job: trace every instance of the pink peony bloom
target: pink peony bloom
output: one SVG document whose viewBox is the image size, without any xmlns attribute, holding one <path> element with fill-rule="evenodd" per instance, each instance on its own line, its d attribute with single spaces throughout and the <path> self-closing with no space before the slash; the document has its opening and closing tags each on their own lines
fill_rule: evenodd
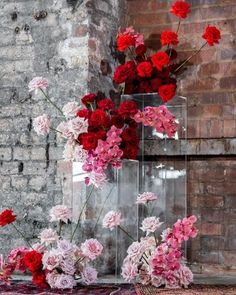
<svg viewBox="0 0 236 295">
<path fill-rule="evenodd" d="M 59 274 L 55 271 L 51 271 L 53 272 L 48 272 L 46 276 L 46 279 L 49 285 L 52 289 L 56 288 L 56 282 Z"/>
<path fill-rule="evenodd" d="M 148 217 L 144 219 L 142 223 L 142 227 L 139 228 L 143 231 L 147 233 L 145 234 L 148 235 L 149 233 L 153 233 L 164 223 L 159 221 L 159 218 L 153 217 Z"/>
<path fill-rule="evenodd" d="M 35 131 L 38 135 L 47 135 L 49 133 L 50 129 L 50 127 L 51 123 L 49 118 L 46 114 L 42 114 L 44 115 L 39 116 L 33 120 L 33 127 Z"/>
<path fill-rule="evenodd" d="M 67 258 L 62 260 L 60 264 L 60 266 L 63 272 L 69 275 L 74 275 L 76 270 L 75 267 L 75 262 L 72 257 L 67 257 Z"/>
<path fill-rule="evenodd" d="M 137 199 L 136 204 L 145 204 L 151 201 L 157 200 L 157 196 L 154 193 L 150 192 L 145 192 L 143 193 L 138 195 Z"/>
<path fill-rule="evenodd" d="M 95 269 L 91 267 L 88 266 L 84 268 L 83 269 L 81 273 L 81 276 L 82 280 L 85 284 L 89 285 L 96 282 L 97 278 L 97 274 L 98 274 L 96 270 L 97 269 Z"/>
<path fill-rule="evenodd" d="M 113 211 L 109 211 L 105 216 L 103 220 L 103 228 L 110 228 L 108 229 L 113 230 L 115 227 L 120 225 L 121 221 L 121 214 L 120 212 L 116 212 L 112 210 Z"/>
<path fill-rule="evenodd" d="M 96 239 L 89 239 L 82 243 L 81 246 L 81 250 L 83 255 L 88 258 L 92 260 L 94 260 L 102 253 L 103 247 Z"/>
<path fill-rule="evenodd" d="M 53 249 L 49 251 L 44 253 L 42 260 L 43 265 L 43 269 L 45 269 L 51 271 L 55 269 L 59 266 L 61 262 L 63 257 L 62 256 L 60 252 L 61 251 L 55 250 L 57 249 Z"/>
<path fill-rule="evenodd" d="M 70 275 L 61 274 L 59 275 L 58 275 L 55 283 L 55 287 L 59 289 L 72 289 L 76 284 L 74 277 Z"/>
<path fill-rule="evenodd" d="M 29 88 L 29 92 L 36 91 L 37 93 L 38 89 L 42 89 L 43 89 L 43 90 L 47 88 L 48 86 L 48 80 L 42 77 L 36 77 L 34 78 L 30 81 L 28 86 Z"/>
<path fill-rule="evenodd" d="M 41 245 L 42 244 L 46 243 L 44 244 L 47 246 L 54 242 L 58 240 L 59 237 L 58 236 L 56 232 L 57 231 L 55 231 L 50 228 L 48 229 L 46 229 L 41 232 L 39 237 L 41 241 Z"/>
<path fill-rule="evenodd" d="M 71 221 L 72 215 L 71 209 L 70 209 L 64 205 L 55 205 L 50 211 L 51 220 L 49 221 L 62 221 L 67 224 L 70 219 Z"/>
<path fill-rule="evenodd" d="M 76 114 L 79 110 L 80 109 L 78 105 L 78 103 L 74 102 L 68 102 L 62 109 L 62 111 L 66 118 L 72 117 L 76 115 Z"/>
<path fill-rule="evenodd" d="M 130 281 L 134 280 L 138 273 L 138 269 L 136 264 L 135 264 L 131 261 L 129 260 L 125 260 L 127 261 L 123 264 L 122 269 L 122 270 L 121 274 L 124 279 L 128 282 L 132 282 Z"/>
</svg>

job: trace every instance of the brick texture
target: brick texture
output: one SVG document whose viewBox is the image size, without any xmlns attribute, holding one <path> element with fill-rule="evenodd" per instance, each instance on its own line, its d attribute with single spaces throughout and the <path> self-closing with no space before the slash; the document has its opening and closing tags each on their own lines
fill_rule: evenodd
<svg viewBox="0 0 236 295">
<path fill-rule="evenodd" d="M 182 147 L 181 141 L 173 148 L 172 155 L 188 154 L 188 212 L 197 214 L 199 221 L 199 237 L 189 245 L 188 254 L 195 272 L 214 274 L 218 273 L 227 274 L 236 272 L 236 262 L 234 258 L 236 254 L 235 228 L 236 200 L 235 196 L 236 186 L 235 182 L 236 160 L 236 92 L 235 88 L 236 58 L 235 31 L 236 27 L 235 0 L 224 1 L 212 0 L 187 1 L 191 4 L 191 16 L 182 21 L 179 32 L 180 38 L 179 54 L 178 59 L 183 60 L 193 53 L 202 43 L 201 35 L 208 24 L 213 24 L 220 28 L 222 35 L 221 43 L 214 47 L 205 47 L 198 56 L 194 57 L 186 72 L 180 77 L 178 94 L 187 97 L 188 109 L 188 144 L 187 149 Z M 146 44 L 152 49 L 160 49 L 160 35 L 162 30 L 169 29 L 176 30 L 178 19 L 174 16 L 169 14 L 168 10 L 172 1 L 150 0 L 145 1 L 139 0 L 127 0 L 128 10 L 128 23 L 144 34 Z M 152 156 L 161 154 L 161 149 L 151 142 L 146 145 L 146 152 Z M 172 146 L 167 146 L 169 152 Z"/>
</svg>

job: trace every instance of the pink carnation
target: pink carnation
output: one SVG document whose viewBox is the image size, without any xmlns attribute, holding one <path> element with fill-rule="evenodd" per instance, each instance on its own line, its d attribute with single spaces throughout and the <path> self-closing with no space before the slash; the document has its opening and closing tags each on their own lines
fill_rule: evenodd
<svg viewBox="0 0 236 295">
<path fill-rule="evenodd" d="M 50 228 L 48 229 L 46 229 L 41 232 L 39 237 L 41 240 L 42 245 L 44 242 L 47 246 L 48 245 L 58 240 L 59 237 L 58 236 L 56 232 Z"/>
<path fill-rule="evenodd" d="M 49 221 L 63 221 L 64 223 L 68 223 L 68 220 L 71 220 L 72 216 L 72 214 L 71 209 L 63 205 L 55 205 L 50 211 L 51 220 Z"/>
<path fill-rule="evenodd" d="M 30 81 L 28 86 L 29 88 L 29 92 L 36 91 L 38 91 L 38 89 L 43 89 L 43 90 L 47 88 L 48 86 L 48 80 L 42 77 L 36 77 L 34 78 Z"/>
<path fill-rule="evenodd" d="M 138 195 L 137 199 L 136 204 L 145 204 L 151 201 L 153 201 L 157 199 L 157 197 L 154 193 L 150 192 L 145 192 L 143 193 Z"/>
<path fill-rule="evenodd" d="M 115 227 L 120 225 L 121 221 L 121 213 L 119 212 L 111 211 L 109 212 L 105 215 L 105 216 L 103 220 L 103 228 L 110 228 L 108 229 L 113 230 Z"/>
<path fill-rule="evenodd" d="M 49 133 L 50 129 L 50 127 L 51 123 L 49 118 L 46 114 L 42 114 L 44 115 L 39 116 L 33 120 L 33 127 L 35 131 L 38 135 L 47 135 Z"/>
<path fill-rule="evenodd" d="M 124 279 L 128 282 L 132 282 L 130 281 L 134 280 L 138 273 L 138 269 L 136 264 L 135 264 L 131 261 L 129 260 L 125 260 L 127 261 L 123 264 L 122 269 L 122 270 L 121 274 Z"/>
<path fill-rule="evenodd" d="M 153 217 L 148 217 L 144 219 L 142 223 L 142 227 L 139 228 L 143 231 L 147 233 L 145 234 L 148 235 L 149 233 L 153 233 L 164 223 L 159 221 L 159 218 Z"/>
<path fill-rule="evenodd" d="M 57 268 L 60 264 L 63 258 L 60 252 L 61 251 L 59 251 L 55 249 L 51 249 L 53 250 L 44 253 L 42 260 L 43 265 L 43 269 L 45 269 L 51 271 Z"/>
<path fill-rule="evenodd" d="M 24 247 L 19 247 L 15 249 L 12 250 L 7 257 L 7 262 L 11 264 L 15 265 L 15 269 L 21 271 L 21 272 L 25 272 L 26 271 L 26 267 L 24 261 L 24 256 L 29 250 L 29 249 L 23 246 Z"/>
<path fill-rule="evenodd" d="M 85 284 L 89 285 L 96 282 L 97 278 L 97 274 L 98 274 L 96 270 L 97 269 L 95 269 L 91 267 L 88 266 L 84 268 L 83 269 L 81 273 L 82 280 Z"/>
<path fill-rule="evenodd" d="M 72 289 L 76 284 L 74 277 L 71 275 L 61 274 L 57 276 L 55 284 L 55 287 L 59 289 Z"/>
<path fill-rule="evenodd" d="M 94 260 L 102 253 L 103 247 L 96 239 L 89 239 L 82 243 L 81 246 L 81 250 L 83 255 L 92 260 Z"/>
<path fill-rule="evenodd" d="M 63 114 L 68 118 L 72 116 L 72 117 L 75 116 L 76 116 L 76 115 L 79 110 L 79 108 L 78 103 L 74 102 L 68 102 L 62 109 Z"/>
</svg>

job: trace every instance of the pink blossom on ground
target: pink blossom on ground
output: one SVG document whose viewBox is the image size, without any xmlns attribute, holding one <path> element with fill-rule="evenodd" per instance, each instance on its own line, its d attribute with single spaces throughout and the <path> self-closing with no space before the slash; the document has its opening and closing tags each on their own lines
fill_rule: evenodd
<svg viewBox="0 0 236 295">
<path fill-rule="evenodd" d="M 143 193 L 138 195 L 137 199 L 136 204 L 145 204 L 151 201 L 157 200 L 157 196 L 154 193 L 150 192 L 145 192 Z"/>
<path fill-rule="evenodd" d="M 59 289 L 72 289 L 76 284 L 75 280 L 73 276 L 64 274 L 59 274 L 61 275 L 58 275 L 55 283 L 55 287 Z"/>
<path fill-rule="evenodd" d="M 98 241 L 99 240 L 93 239 L 89 239 L 82 243 L 81 246 L 81 250 L 83 255 L 88 258 L 92 260 L 94 260 L 102 253 L 103 247 Z"/>
<path fill-rule="evenodd" d="M 55 231 L 50 228 L 48 229 L 46 229 L 41 232 L 39 236 L 40 240 L 41 240 L 41 244 L 44 244 L 44 242 L 46 246 L 51 244 L 52 243 L 56 242 L 58 239 L 59 238 L 56 232 L 57 231 Z"/>
<path fill-rule="evenodd" d="M 79 110 L 80 109 L 78 105 L 78 103 L 74 102 L 68 102 L 62 109 L 62 111 L 65 116 L 65 117 L 69 118 L 70 117 L 76 116 L 76 114 Z"/>
<path fill-rule="evenodd" d="M 103 220 L 103 228 L 110 228 L 108 229 L 113 230 L 115 227 L 120 225 L 121 221 L 121 214 L 120 212 L 112 211 L 114 210 L 110 211 L 105 215 L 105 216 Z"/>
<path fill-rule="evenodd" d="M 153 233 L 164 223 L 159 221 L 159 218 L 155 217 L 148 217 L 144 219 L 142 223 L 142 227 L 140 227 L 141 230 L 147 233 L 145 234 L 147 235 L 151 233 Z"/>
<path fill-rule="evenodd" d="M 124 279 L 128 282 L 130 282 L 135 279 L 135 278 L 138 274 L 138 270 L 137 265 L 132 262 L 133 261 L 128 260 L 127 259 L 125 263 L 124 263 L 122 267 L 122 270 L 121 274 Z"/>
<path fill-rule="evenodd" d="M 96 269 L 93 268 L 89 266 L 85 267 L 84 267 L 81 273 L 81 277 L 83 282 L 88 285 L 89 285 L 96 282 L 97 280 L 97 274 L 98 274 L 96 270 Z"/>
<path fill-rule="evenodd" d="M 51 271 L 57 268 L 60 264 L 63 258 L 60 252 L 61 251 L 55 250 L 57 249 L 53 249 L 49 251 L 44 253 L 42 260 L 43 265 L 43 269 L 45 269 Z"/>
<path fill-rule="evenodd" d="M 47 135 L 49 133 L 50 129 L 50 127 L 51 123 L 49 118 L 46 114 L 42 114 L 44 115 L 39 116 L 33 120 L 33 127 L 35 131 L 38 135 Z"/>
<path fill-rule="evenodd" d="M 30 81 L 28 86 L 29 88 L 29 92 L 36 91 L 40 90 L 38 89 L 43 89 L 43 90 L 47 88 L 48 86 L 48 80 L 42 77 L 36 77 L 34 78 Z"/>
<path fill-rule="evenodd" d="M 72 215 L 71 209 L 70 209 L 64 205 L 57 205 L 53 207 L 52 207 L 50 211 L 50 215 L 51 219 L 50 221 L 62 221 L 67 224 L 70 219 L 71 221 Z"/>
</svg>

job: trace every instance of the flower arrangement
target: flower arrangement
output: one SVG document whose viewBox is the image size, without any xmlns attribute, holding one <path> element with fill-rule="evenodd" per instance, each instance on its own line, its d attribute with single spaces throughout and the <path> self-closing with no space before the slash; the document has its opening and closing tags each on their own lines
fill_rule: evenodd
<svg viewBox="0 0 236 295">
<path fill-rule="evenodd" d="M 95 239 L 88 239 L 79 246 L 72 242 L 76 227 L 70 240 L 63 238 L 61 234 L 63 226 L 69 223 L 72 217 L 71 210 L 63 205 L 57 205 L 50 210 L 51 222 L 59 221 L 58 232 L 51 228 L 45 229 L 39 234 L 39 242 L 32 245 L 25 239 L 23 234 L 14 223 L 16 219 L 16 215 L 14 214 L 12 209 L 6 209 L 0 213 L 0 226 L 2 227 L 11 224 L 16 230 L 26 241 L 27 247 L 23 246 L 12 249 L 5 259 L 0 255 L 0 281 L 10 284 L 11 275 L 16 271 L 25 273 L 26 271 L 32 273 L 32 280 L 34 284 L 41 288 L 72 289 L 76 284 L 77 280 L 88 285 L 96 282 L 97 278 L 97 270 L 87 264 L 95 259 L 102 254 L 103 246 Z"/>
<path fill-rule="evenodd" d="M 187 287 L 193 280 L 193 275 L 190 269 L 186 266 L 186 262 L 182 252 L 182 244 L 190 238 L 196 237 L 198 231 L 194 225 L 197 219 L 194 215 L 180 219 L 170 228 L 168 228 L 163 231 L 159 241 L 156 235 L 156 231 L 159 230 L 163 223 L 155 216 L 146 217 L 142 222 L 141 231 L 146 234 L 137 241 L 121 226 L 122 220 L 121 212 L 111 211 L 105 215 L 103 222 L 103 227 L 112 230 L 116 227 L 124 232 L 133 241 L 127 250 L 127 255 L 124 259 L 121 274 L 124 279 L 128 282 L 137 282 L 146 285 L 152 285 L 156 287 L 164 286 L 168 288 Z M 136 205 L 148 206 L 149 203 L 157 200 L 157 196 L 150 192 L 145 192 L 137 197 Z"/>
<path fill-rule="evenodd" d="M 174 97 L 177 87 L 177 76 L 181 74 L 181 70 L 186 63 L 204 47 L 208 45 L 211 46 L 218 44 L 221 37 L 220 32 L 215 26 L 207 26 L 202 36 L 205 41 L 200 48 L 193 53 L 189 58 L 182 62 L 178 62 L 178 54 L 175 48 L 179 43 L 179 37 L 178 33 L 180 28 L 181 20 L 186 18 L 190 12 L 190 5 L 185 1 L 177 1 L 172 4 L 170 12 L 179 18 L 178 26 L 176 31 L 168 30 L 162 32 L 160 38 L 162 49 L 154 54 L 148 52 L 148 48 L 144 44 L 144 36 L 134 31 L 133 27 L 129 27 L 118 33 L 116 41 L 118 52 L 123 53 L 125 58 L 127 56 L 127 61 L 116 67 L 113 78 L 115 83 L 123 88 L 123 93 L 127 94 L 142 93 L 158 93 L 164 103 L 166 103 Z"/>
</svg>

